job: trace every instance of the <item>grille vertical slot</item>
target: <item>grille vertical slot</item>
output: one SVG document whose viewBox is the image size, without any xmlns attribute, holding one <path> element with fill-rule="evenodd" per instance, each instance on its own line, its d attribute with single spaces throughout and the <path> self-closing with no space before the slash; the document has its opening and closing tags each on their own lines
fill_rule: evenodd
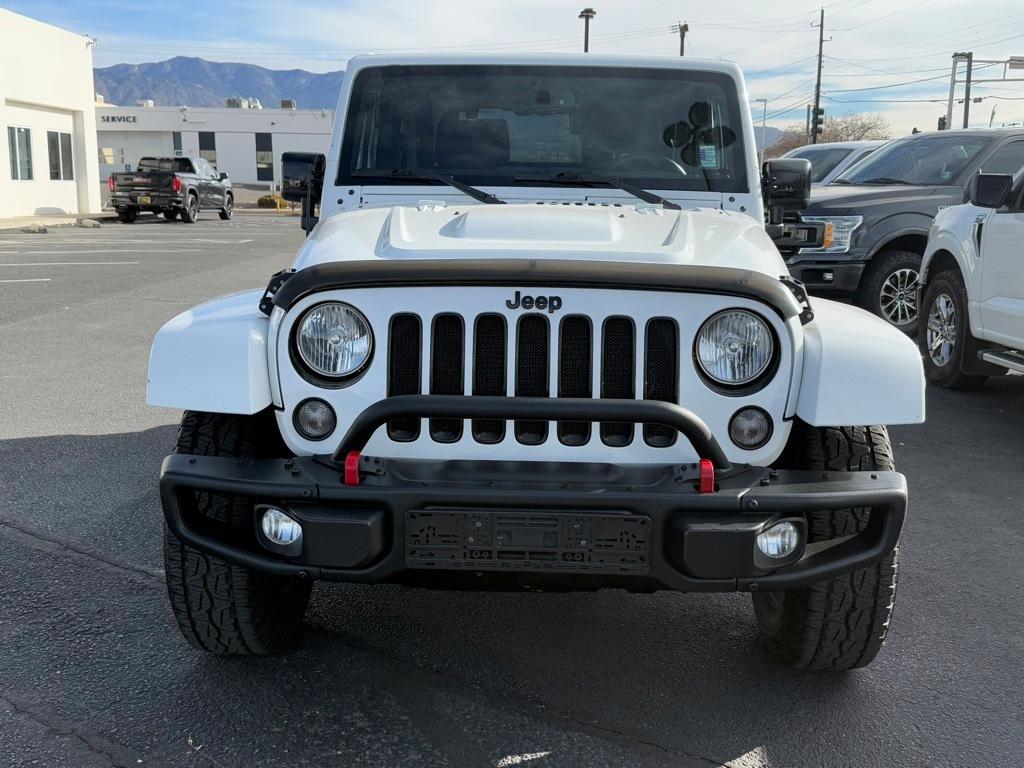
<svg viewBox="0 0 1024 768">
<path fill-rule="evenodd" d="M 679 358 L 678 337 L 678 326 L 672 318 L 653 318 L 647 323 L 646 330 L 644 361 L 644 399 L 677 403 L 679 398 L 678 383 Z M 644 442 L 653 447 L 665 447 L 673 445 L 677 438 L 677 431 L 664 425 L 645 424 L 643 428 Z"/>
<path fill-rule="evenodd" d="M 392 316 L 390 323 L 389 338 L 387 396 L 421 394 L 421 376 L 422 326 L 420 318 L 415 314 L 403 313 Z M 390 421 L 387 426 L 388 435 L 393 440 L 401 442 L 413 441 L 419 437 L 421 420 L 417 418 L 403 418 Z"/>
<path fill-rule="evenodd" d="M 559 357 L 558 374 L 558 398 L 592 398 L 592 326 L 589 318 L 581 315 L 572 315 L 564 318 L 560 324 L 558 353 Z M 588 422 L 563 421 L 557 423 L 557 435 L 562 444 L 570 446 L 581 446 L 589 443 L 592 425 Z"/>
<path fill-rule="evenodd" d="M 613 316 L 605 319 L 602 336 L 601 383 L 601 399 L 635 399 L 635 330 L 633 322 L 629 317 Z M 634 427 L 632 423 L 616 422 L 600 422 L 600 433 L 602 441 L 607 445 L 617 447 L 629 445 L 633 438 Z"/>
<path fill-rule="evenodd" d="M 499 314 L 482 314 L 476 318 L 473 343 L 473 364 L 472 395 L 477 396 L 504 396 L 506 392 L 507 331 L 505 318 Z M 473 419 L 472 424 L 472 435 L 477 442 L 487 444 L 499 443 L 504 439 L 506 424 L 504 420 L 494 419 Z"/>
<path fill-rule="evenodd" d="M 447 313 L 435 316 L 432 327 L 431 350 L 430 393 L 440 395 L 463 395 L 464 369 L 464 325 L 462 317 L 456 314 Z M 463 419 L 433 418 L 428 421 L 431 436 L 436 442 L 447 443 L 456 442 L 461 438 L 463 429 Z"/>
<path fill-rule="evenodd" d="M 516 365 L 516 387 L 515 396 L 520 397 L 549 397 L 549 326 L 547 317 L 539 314 L 529 314 L 521 317 L 518 323 Z M 535 445 L 543 443 L 547 439 L 548 425 L 547 421 L 517 420 L 514 427 L 516 439 L 521 443 L 527 445 Z"/>
</svg>

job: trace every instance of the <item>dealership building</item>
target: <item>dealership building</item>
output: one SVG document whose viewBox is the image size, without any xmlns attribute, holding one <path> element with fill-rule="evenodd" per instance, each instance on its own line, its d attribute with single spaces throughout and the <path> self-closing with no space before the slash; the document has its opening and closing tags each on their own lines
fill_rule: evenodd
<svg viewBox="0 0 1024 768">
<path fill-rule="evenodd" d="M 98 133 L 99 173 L 104 180 L 114 171 L 132 171 L 143 156 L 196 156 L 204 158 L 220 171 L 228 174 L 234 184 L 269 190 L 280 182 L 281 153 L 289 151 L 328 152 L 334 112 L 322 109 L 297 109 L 286 101 L 283 107 L 263 108 L 257 106 L 254 99 L 228 99 L 231 105 L 222 108 L 176 107 L 153 107 L 146 102 L 130 107 L 96 104 L 96 125 Z"/>
<path fill-rule="evenodd" d="M 92 39 L 51 26 L 0 8 L 0 107 L 0 218 L 40 214 L 85 214 L 99 211 L 101 204 L 93 82 Z"/>
</svg>

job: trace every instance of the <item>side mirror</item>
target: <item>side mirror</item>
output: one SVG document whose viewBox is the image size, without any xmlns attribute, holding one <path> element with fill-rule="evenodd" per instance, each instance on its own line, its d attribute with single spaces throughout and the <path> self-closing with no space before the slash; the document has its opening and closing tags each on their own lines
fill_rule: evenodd
<svg viewBox="0 0 1024 768">
<path fill-rule="evenodd" d="M 1013 181 L 1013 177 L 1006 174 L 977 173 L 968 184 L 968 196 L 969 202 L 979 207 L 992 208 L 1000 208 L 1006 203 Z"/>
<path fill-rule="evenodd" d="M 319 153 L 299 152 L 284 152 L 282 156 L 282 171 L 281 196 L 285 199 L 292 202 L 302 202 L 310 193 L 314 193 L 315 201 L 319 202 L 321 188 L 314 188 L 318 180 L 322 188 L 323 170 L 326 163 L 325 155 Z M 319 176 L 315 173 L 318 164 L 320 168 Z"/>
<path fill-rule="evenodd" d="M 219 175 L 219 180 L 224 181 L 228 179 L 229 177 L 227 173 L 225 172 L 220 172 Z"/>
<path fill-rule="evenodd" d="M 314 228 L 317 222 L 316 207 L 320 202 L 326 166 L 326 156 L 320 153 L 294 152 L 284 152 L 282 156 L 281 196 L 287 201 L 302 203 L 302 214 L 301 225 L 303 230 L 308 233 Z"/>
<path fill-rule="evenodd" d="M 782 224 L 784 213 L 803 210 L 809 205 L 811 190 L 811 164 L 809 160 L 793 158 L 776 158 L 763 162 L 761 181 L 763 197 L 767 211 L 769 224 Z"/>
</svg>

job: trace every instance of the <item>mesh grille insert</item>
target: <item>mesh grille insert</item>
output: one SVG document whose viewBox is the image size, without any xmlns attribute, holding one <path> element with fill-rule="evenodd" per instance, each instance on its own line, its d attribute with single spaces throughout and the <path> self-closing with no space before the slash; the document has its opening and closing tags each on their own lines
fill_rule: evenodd
<svg viewBox="0 0 1024 768">
<path fill-rule="evenodd" d="M 441 314 L 434 318 L 432 332 L 430 385 L 430 393 L 442 395 L 463 395 L 464 369 L 463 365 L 464 335 L 463 319 L 457 314 Z M 462 437 L 463 423 L 462 419 L 432 418 L 430 422 L 430 434 L 435 441 L 446 443 L 458 441 Z"/>
<path fill-rule="evenodd" d="M 474 336 L 473 379 L 473 396 L 504 396 L 506 392 L 506 359 L 507 353 L 506 342 L 507 330 L 505 318 L 498 314 L 482 314 L 476 320 Z M 497 419 L 474 419 L 472 423 L 472 435 L 477 442 L 488 444 L 501 442 L 505 434 L 505 421 Z"/>
<path fill-rule="evenodd" d="M 518 326 L 516 374 L 516 397 L 548 397 L 549 355 L 549 329 L 547 317 L 537 314 L 529 314 L 521 317 Z M 515 437 L 521 444 L 532 445 L 543 443 L 547 437 L 548 425 L 546 421 L 516 420 L 515 425 Z"/>
<path fill-rule="evenodd" d="M 559 342 L 558 397 L 587 398 L 592 397 L 592 329 L 590 319 L 584 316 L 574 315 L 565 317 L 561 322 Z M 565 445 L 574 446 L 584 445 L 590 441 L 591 424 L 587 422 L 564 421 L 557 424 L 558 439 Z"/>
<path fill-rule="evenodd" d="M 646 330 L 645 357 L 644 398 L 648 399 L 674 403 L 678 402 L 678 330 L 675 322 L 669 318 L 653 318 L 648 322 Z M 661 425 L 645 424 L 643 428 L 644 441 L 649 445 L 656 447 L 666 447 L 674 444 L 677 438 L 677 430 Z"/>
<path fill-rule="evenodd" d="M 601 373 L 601 399 L 631 399 L 635 398 L 634 351 L 634 326 L 630 317 L 614 316 L 606 319 L 603 327 Z M 602 422 L 600 426 L 601 439 L 607 446 L 625 446 L 632 442 L 634 428 L 632 423 Z"/>
<path fill-rule="evenodd" d="M 412 314 L 398 314 L 391 318 L 389 337 L 388 374 L 387 396 L 419 394 L 421 390 L 421 353 L 422 347 L 420 318 Z M 415 440 L 420 434 L 420 418 L 404 418 L 389 422 L 387 428 L 389 437 L 393 440 L 404 442 Z"/>
</svg>

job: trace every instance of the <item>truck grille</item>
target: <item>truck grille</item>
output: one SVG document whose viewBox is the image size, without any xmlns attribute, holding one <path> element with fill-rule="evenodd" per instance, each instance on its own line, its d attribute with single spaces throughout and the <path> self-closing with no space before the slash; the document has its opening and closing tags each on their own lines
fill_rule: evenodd
<svg viewBox="0 0 1024 768">
<path fill-rule="evenodd" d="M 411 313 L 398 313 L 389 320 L 387 396 L 421 393 L 425 387 L 430 394 L 463 394 L 468 385 L 473 395 L 505 396 L 535 397 L 590 398 L 596 389 L 601 398 L 636 398 L 638 388 L 644 399 L 679 402 L 679 331 L 673 318 L 653 317 L 640 329 L 629 316 L 610 316 L 597 322 L 582 314 L 555 318 L 540 313 L 523 314 L 515 322 L 498 313 L 486 313 L 466 318 L 451 312 L 425 319 Z M 565 446 L 584 446 L 594 439 L 612 447 L 628 446 L 638 439 L 652 447 L 667 447 L 676 443 L 675 431 L 658 425 L 644 425 L 640 439 L 633 424 L 601 422 L 595 439 L 590 422 L 564 421 L 554 426 L 555 438 Z M 503 442 L 508 427 L 503 419 L 473 419 L 468 427 L 473 440 L 481 445 Z M 511 427 L 515 440 L 524 445 L 538 445 L 550 439 L 548 421 L 516 420 Z M 465 426 L 462 419 L 430 418 L 427 432 L 435 443 L 452 443 L 462 439 Z M 399 419 L 388 424 L 388 436 L 395 441 L 411 441 L 420 437 L 420 419 Z M 423 326 L 429 326 L 429 337 L 424 341 Z"/>
</svg>

